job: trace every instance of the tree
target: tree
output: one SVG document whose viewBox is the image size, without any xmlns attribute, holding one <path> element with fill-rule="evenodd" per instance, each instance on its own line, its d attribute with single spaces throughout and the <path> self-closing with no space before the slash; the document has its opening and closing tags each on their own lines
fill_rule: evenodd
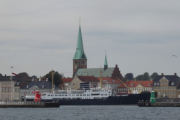
<svg viewBox="0 0 180 120">
<path fill-rule="evenodd" d="M 28 77 L 28 74 L 26 72 L 23 72 L 18 74 L 20 77 Z"/>
<path fill-rule="evenodd" d="M 146 72 L 142 75 L 144 76 L 140 79 L 143 80 L 150 80 L 149 74 L 150 73 Z"/>
<path fill-rule="evenodd" d="M 126 79 L 129 80 L 133 80 L 133 73 L 127 73 L 125 76 Z"/>
<path fill-rule="evenodd" d="M 37 79 L 37 76 L 34 75 L 30 78 Z"/>
<path fill-rule="evenodd" d="M 22 78 L 20 81 L 20 86 L 21 88 L 25 86 L 28 82 L 29 78 L 29 75 L 25 72 L 20 73 L 18 74 L 20 78 Z"/>
<path fill-rule="evenodd" d="M 152 75 L 150 77 L 153 81 L 155 77 L 159 75 L 157 74 L 159 73 L 156 72 L 152 73 Z"/>
<path fill-rule="evenodd" d="M 121 80 L 122 82 L 126 82 L 127 80 L 127 78 L 123 77 Z"/>
<path fill-rule="evenodd" d="M 142 75 L 138 75 L 136 78 L 136 80 L 150 80 L 149 74 L 150 73 L 146 72 Z"/>
<path fill-rule="evenodd" d="M 53 71 L 53 84 L 56 84 L 54 85 L 59 86 L 59 84 L 63 83 L 62 78 L 62 76 L 56 71 L 57 72 Z M 52 82 L 52 71 L 50 71 L 50 72 L 41 78 L 46 79 L 47 77 L 49 81 Z"/>
<path fill-rule="evenodd" d="M 136 78 L 136 80 L 142 80 L 143 75 L 138 75 Z"/>
</svg>

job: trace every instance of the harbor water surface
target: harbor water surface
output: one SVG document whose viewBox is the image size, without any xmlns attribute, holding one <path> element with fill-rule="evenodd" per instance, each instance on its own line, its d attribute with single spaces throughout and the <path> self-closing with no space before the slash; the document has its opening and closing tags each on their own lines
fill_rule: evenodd
<svg viewBox="0 0 180 120">
<path fill-rule="evenodd" d="M 119 105 L 115 106 L 60 106 L 60 108 L 0 108 L 0 120 L 170 120 L 180 120 L 180 108 L 178 107 L 148 107 L 128 106 L 122 106 Z"/>
</svg>

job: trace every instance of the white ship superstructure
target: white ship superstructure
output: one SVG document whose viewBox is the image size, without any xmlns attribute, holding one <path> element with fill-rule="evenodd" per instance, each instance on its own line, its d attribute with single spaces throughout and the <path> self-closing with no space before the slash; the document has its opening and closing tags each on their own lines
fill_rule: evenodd
<svg viewBox="0 0 180 120">
<path fill-rule="evenodd" d="M 72 89 L 66 90 L 59 90 L 54 93 L 56 94 L 48 93 L 44 94 L 41 96 L 42 100 L 60 99 L 104 99 L 110 96 L 111 96 L 112 93 L 110 89 L 93 88 L 92 88 L 89 90 L 70 90 Z"/>
<path fill-rule="evenodd" d="M 41 95 L 41 99 L 44 100 L 51 100 L 66 99 L 105 99 L 109 97 L 110 96 L 112 96 L 112 92 L 111 89 L 106 89 L 96 88 L 92 88 L 89 90 L 73 90 L 69 89 L 65 90 L 59 90 L 54 92 L 56 93 L 46 93 Z M 25 97 L 27 101 L 28 100 L 30 99 L 33 100 L 34 98 L 34 96 L 25 95 L 27 96 Z"/>
</svg>

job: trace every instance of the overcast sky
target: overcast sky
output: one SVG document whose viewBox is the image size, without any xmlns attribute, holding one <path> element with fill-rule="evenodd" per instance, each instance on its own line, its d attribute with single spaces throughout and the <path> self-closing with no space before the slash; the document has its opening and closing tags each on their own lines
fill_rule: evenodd
<svg viewBox="0 0 180 120">
<path fill-rule="evenodd" d="M 174 0 L 110 0 L 47 0 L 0 0 L 0 73 L 2 74 L 11 75 L 11 72 L 19 73 L 22 72 L 27 72 L 29 76 L 36 75 L 37 77 L 42 76 L 49 72 L 52 69 L 60 73 L 64 73 L 66 77 L 72 77 L 72 60 L 75 53 L 77 41 L 79 25 L 79 19 L 81 16 L 81 26 L 84 48 L 88 61 L 88 68 L 98 68 L 104 64 L 105 51 L 107 51 L 108 66 L 113 68 L 117 64 L 123 76 L 127 73 L 133 73 L 134 77 L 145 72 L 149 72 L 149 74 L 156 72 L 171 75 L 175 73 L 180 76 L 180 0 Z M 12 71 L 10 65 L 14 67 Z M 172 55 L 176 55 L 177 57 L 172 57 Z"/>
</svg>

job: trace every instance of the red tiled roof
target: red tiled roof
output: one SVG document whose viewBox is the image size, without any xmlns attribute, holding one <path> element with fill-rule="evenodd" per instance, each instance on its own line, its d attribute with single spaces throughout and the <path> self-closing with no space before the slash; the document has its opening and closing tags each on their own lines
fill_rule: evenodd
<svg viewBox="0 0 180 120">
<path fill-rule="evenodd" d="M 63 83 L 67 83 L 72 81 L 74 79 L 72 78 L 62 78 Z"/>
<path fill-rule="evenodd" d="M 153 81 L 131 81 L 131 83 L 127 86 L 129 87 L 135 87 L 140 84 L 144 87 L 152 87 L 153 83 Z M 133 86 L 132 85 L 133 83 Z"/>
<path fill-rule="evenodd" d="M 102 77 L 102 84 L 103 83 L 109 82 L 107 83 L 109 84 L 120 84 L 122 83 L 118 80 L 110 77 Z M 101 77 L 98 77 L 99 82 L 101 78 Z M 107 82 L 105 82 L 105 81 L 106 81 Z"/>
<path fill-rule="evenodd" d="M 77 76 L 81 81 L 86 82 L 99 82 L 99 80 L 93 76 Z"/>
<path fill-rule="evenodd" d="M 132 81 L 127 81 L 123 84 L 122 84 L 119 86 L 117 87 L 124 87 L 128 86 L 131 82 Z M 127 86 L 124 85 L 125 83 L 126 85 Z"/>
</svg>

